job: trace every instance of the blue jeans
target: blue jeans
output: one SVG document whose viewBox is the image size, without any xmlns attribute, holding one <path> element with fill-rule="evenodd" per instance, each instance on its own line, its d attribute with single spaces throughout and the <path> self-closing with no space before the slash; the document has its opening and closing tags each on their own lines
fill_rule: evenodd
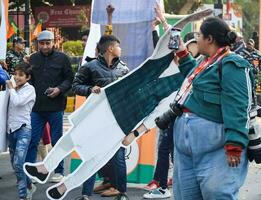
<svg viewBox="0 0 261 200">
<path fill-rule="evenodd" d="M 27 185 L 26 176 L 23 170 L 23 164 L 24 164 L 31 138 L 31 129 L 25 128 L 27 127 L 23 127 L 8 135 L 9 139 L 9 147 L 10 155 L 12 166 L 15 171 L 16 176 L 18 183 L 19 198 L 25 198 L 27 194 Z"/>
<path fill-rule="evenodd" d="M 121 192 L 121 193 L 125 193 L 127 190 L 127 171 L 125 157 L 125 148 L 121 147 L 115 154 L 112 158 L 106 165 L 106 170 L 105 168 L 106 174 L 109 178 L 110 182 L 114 188 L 115 188 Z M 82 194 L 83 195 L 91 196 L 92 194 L 93 189 L 95 181 L 96 174 L 93 175 L 93 176 L 83 183 Z M 112 169 L 108 170 L 108 165 Z"/>
<path fill-rule="evenodd" d="M 163 189 L 167 188 L 168 173 L 169 167 L 170 156 L 169 156 L 171 153 L 172 160 L 173 162 L 173 125 L 169 128 L 163 131 L 160 135 L 160 143 L 158 149 L 158 157 L 155 171 L 154 176 L 154 180 L 158 181 L 160 185 L 160 187 L 165 188 Z"/>
<path fill-rule="evenodd" d="M 96 178 L 96 173 L 87 180 L 83 183 L 82 190 L 82 195 L 92 196 L 90 195 L 92 195 L 95 182 Z"/>
<path fill-rule="evenodd" d="M 53 147 L 62 136 L 63 134 L 63 113 L 64 112 L 60 111 L 58 112 L 32 112 L 31 115 L 32 135 L 31 144 L 30 142 L 28 153 L 26 158 L 26 162 L 28 162 L 35 163 L 37 158 L 37 148 L 42 137 L 44 128 L 44 127 L 47 121 L 50 125 L 51 135 L 51 143 Z M 64 172 L 63 161 L 61 161 L 55 171 L 55 173 L 59 173 L 63 175 Z"/>
<path fill-rule="evenodd" d="M 125 193 L 127 190 L 127 170 L 125 156 L 125 148 L 121 147 L 116 153 L 113 157 L 110 162 L 112 162 L 112 173 L 109 177 L 111 178 L 111 183 L 116 189 L 122 193 Z"/>
<path fill-rule="evenodd" d="M 248 166 L 248 162 L 245 149 L 242 153 L 240 166 L 236 167 L 229 167 L 227 161 L 227 157 L 224 150 L 225 138 L 225 134 L 223 124 L 216 123 L 199 117 L 192 113 L 184 113 L 181 117 L 177 118 L 174 127 L 174 178 L 175 183 L 173 188 L 174 198 L 178 200 L 235 200 L 237 199 L 239 189 L 243 184 L 246 177 Z"/>
<path fill-rule="evenodd" d="M 92 196 L 93 190 L 95 184 L 96 176 L 96 172 L 95 174 L 83 183 L 82 190 L 82 195 Z M 104 182 L 110 182 L 111 179 L 110 176 L 112 176 L 112 172 L 111 174 L 112 169 L 111 165 L 111 161 L 109 161 L 105 166 L 101 168 L 98 172 L 99 177 L 106 179 L 105 181 L 104 179 Z M 107 180 L 108 178 L 110 179 L 108 180 Z"/>
</svg>

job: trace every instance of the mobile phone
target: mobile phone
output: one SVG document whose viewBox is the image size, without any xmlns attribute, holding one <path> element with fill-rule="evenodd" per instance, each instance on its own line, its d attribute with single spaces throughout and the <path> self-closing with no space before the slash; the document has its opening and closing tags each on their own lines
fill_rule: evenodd
<svg viewBox="0 0 261 200">
<path fill-rule="evenodd" d="M 50 94 L 51 94 L 52 91 L 51 91 L 50 87 L 46 89 L 44 93 L 44 94 L 48 96 Z"/>
</svg>

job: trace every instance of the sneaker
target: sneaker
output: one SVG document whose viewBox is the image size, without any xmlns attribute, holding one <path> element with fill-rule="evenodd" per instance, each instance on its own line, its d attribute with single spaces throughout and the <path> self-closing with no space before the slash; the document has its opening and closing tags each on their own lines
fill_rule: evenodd
<svg viewBox="0 0 261 200">
<path fill-rule="evenodd" d="M 94 188 L 93 192 L 95 193 L 99 193 L 103 192 L 103 191 L 108 189 L 112 187 L 113 186 L 109 183 L 101 183 L 101 184 Z"/>
<path fill-rule="evenodd" d="M 32 185 L 32 188 L 30 189 L 27 188 L 27 195 L 26 200 L 32 200 L 33 195 L 35 192 L 37 188 L 34 184 L 30 184 Z"/>
<path fill-rule="evenodd" d="M 76 200 L 90 200 L 88 196 L 86 195 L 82 195 L 82 196 L 75 199 Z"/>
<path fill-rule="evenodd" d="M 156 189 L 160 187 L 159 184 L 159 182 L 155 180 L 152 180 L 151 182 L 147 184 L 144 188 L 145 190 L 150 191 Z"/>
<path fill-rule="evenodd" d="M 114 199 L 115 200 L 129 200 L 128 196 L 125 194 L 123 193 L 121 193 L 117 195 Z"/>
<path fill-rule="evenodd" d="M 58 183 L 62 180 L 64 176 L 63 175 L 59 173 L 55 173 L 50 179 L 50 182 L 53 183 Z"/>
<path fill-rule="evenodd" d="M 171 193 L 170 192 L 166 187 L 166 189 L 162 189 L 161 187 L 156 189 L 155 189 L 143 195 L 143 198 L 148 199 L 160 199 L 169 198 L 171 197 Z"/>
<path fill-rule="evenodd" d="M 110 197 L 119 195 L 120 193 L 118 190 L 113 187 L 109 188 L 111 189 L 106 190 L 102 193 L 101 194 L 102 197 Z"/>
</svg>

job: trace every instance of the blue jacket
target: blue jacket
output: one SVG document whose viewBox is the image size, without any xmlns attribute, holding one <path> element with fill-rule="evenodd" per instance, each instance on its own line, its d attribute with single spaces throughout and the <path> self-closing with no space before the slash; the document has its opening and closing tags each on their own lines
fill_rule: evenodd
<svg viewBox="0 0 261 200">
<path fill-rule="evenodd" d="M 0 85 L 5 85 L 6 80 L 10 79 L 9 78 L 9 77 L 3 68 L 0 66 Z"/>
</svg>

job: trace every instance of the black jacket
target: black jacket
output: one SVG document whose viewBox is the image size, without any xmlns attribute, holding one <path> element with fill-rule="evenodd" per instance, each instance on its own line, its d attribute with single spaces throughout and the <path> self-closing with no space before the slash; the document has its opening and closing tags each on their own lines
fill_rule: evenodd
<svg viewBox="0 0 261 200">
<path fill-rule="evenodd" d="M 113 61 L 113 65 L 109 67 L 106 62 L 103 56 L 99 55 L 98 58 L 84 64 L 79 70 L 75 76 L 72 87 L 72 90 L 78 95 L 85 96 L 89 96 L 91 93 L 91 89 L 94 85 L 95 86 L 103 87 L 109 84 L 128 73 L 129 69 L 127 68 L 126 64 L 121 61 L 119 60 L 121 59 L 116 59 Z"/>
<path fill-rule="evenodd" d="M 52 53 L 47 56 L 43 55 L 40 51 L 32 54 L 29 61 L 32 68 L 32 84 L 35 88 L 36 92 L 36 101 L 32 111 L 39 112 L 44 111 L 49 112 L 64 111 L 66 104 L 66 99 L 65 94 L 71 87 L 73 76 L 72 68 L 68 56 L 63 53 L 57 51 L 53 51 Z M 58 87 L 61 92 L 57 97 L 53 98 L 47 97 L 44 93 L 48 87 Z"/>
</svg>

